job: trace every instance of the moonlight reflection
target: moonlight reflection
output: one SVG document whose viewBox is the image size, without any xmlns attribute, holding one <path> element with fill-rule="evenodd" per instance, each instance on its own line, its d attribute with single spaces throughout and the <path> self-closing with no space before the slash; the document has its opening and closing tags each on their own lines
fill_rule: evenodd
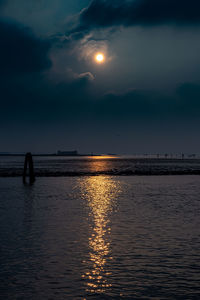
<svg viewBox="0 0 200 300">
<path fill-rule="evenodd" d="M 93 225 L 92 229 L 92 233 L 88 240 L 89 246 L 89 261 L 84 261 L 85 267 L 85 273 L 81 276 L 85 280 L 88 292 L 95 293 L 102 293 L 112 286 L 110 282 L 109 278 L 111 274 L 109 270 L 109 263 L 112 259 L 112 256 L 110 248 L 111 240 L 110 234 L 111 230 L 110 225 L 110 219 L 109 217 L 115 205 L 115 198 L 118 193 L 119 188 L 114 180 L 107 177 L 100 176 L 98 177 L 90 177 L 86 179 L 83 185 L 84 189 L 86 189 L 86 198 L 90 211 L 90 216 Z"/>
</svg>

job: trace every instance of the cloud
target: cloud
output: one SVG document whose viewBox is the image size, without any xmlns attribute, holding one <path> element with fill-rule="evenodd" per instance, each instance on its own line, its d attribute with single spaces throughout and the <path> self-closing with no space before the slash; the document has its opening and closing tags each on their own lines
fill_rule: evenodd
<svg viewBox="0 0 200 300">
<path fill-rule="evenodd" d="M 174 90 L 174 92 L 170 95 L 164 92 L 150 91 L 135 90 L 131 90 L 125 93 L 121 94 L 110 93 L 105 96 L 99 109 L 100 112 L 101 110 L 106 116 L 107 112 L 110 116 L 111 114 L 127 118 L 132 118 L 136 120 L 154 120 L 158 119 L 167 121 L 172 120 L 176 121 L 181 119 L 186 121 L 189 120 L 199 120 L 200 110 L 200 84 L 188 83 L 184 83 Z"/>
<path fill-rule="evenodd" d="M 0 50 L 0 60 L 1 72 L 6 73 L 20 73 L 39 72 L 47 69 L 51 67 L 51 62 L 48 56 L 51 45 L 49 41 L 41 39 L 35 36 L 30 29 L 20 24 L 12 22 L 0 20 L 0 41 L 1 45 Z"/>
<path fill-rule="evenodd" d="M 6 1 L 7 0 L 0 0 L 0 7 L 4 5 Z"/>
<path fill-rule="evenodd" d="M 145 120 L 160 117 L 172 118 L 198 115 L 200 111 L 199 99 L 200 89 L 199 85 L 183 85 L 171 97 L 155 92 L 144 92 L 137 90 L 132 90 L 122 94 L 110 93 L 102 97 L 94 89 L 91 84 L 94 79 L 94 75 L 86 69 L 95 52 L 101 49 L 109 59 L 111 55 L 108 50 L 108 42 L 102 39 L 94 40 L 91 34 L 82 36 L 82 40 L 66 38 L 62 43 L 63 47 L 53 49 L 50 61 L 49 54 L 52 44 L 48 40 L 36 37 L 30 29 L 13 22 L 0 20 L 0 57 L 1 73 L 10 76 L 2 76 L 0 83 L 1 93 L 1 118 L 4 122 L 8 118 L 19 121 L 24 119 L 51 120 L 67 119 L 90 115 L 99 117 L 99 120 L 106 118 L 110 120 L 125 119 Z M 176 18 L 169 18 L 172 1 L 141 0 L 133 1 L 92 1 L 90 6 L 81 13 L 80 20 L 83 27 L 88 29 L 120 25 L 129 26 L 135 24 L 160 24 Z M 180 25 L 190 19 L 185 14 L 183 23 L 183 8 L 175 20 L 181 20 Z M 175 16 L 178 5 L 173 2 L 174 11 L 170 13 Z M 53 66 L 50 71 L 43 76 L 43 72 L 51 67 L 53 62 Z M 187 4 L 182 1 L 182 7 Z M 80 69 L 80 59 L 83 63 Z M 147 9 L 149 2 L 152 6 Z M 161 7 L 165 11 L 161 13 Z M 190 20 L 194 23 L 192 16 Z"/>
<path fill-rule="evenodd" d="M 94 75 L 90 72 L 83 72 L 85 73 L 78 74 L 77 73 L 76 78 L 87 79 L 85 80 L 93 81 L 95 79 Z"/>
<path fill-rule="evenodd" d="M 90 5 L 81 12 L 79 18 L 79 24 L 74 31 L 79 32 L 89 31 L 95 29 L 119 26 L 135 26 L 139 25 L 146 26 L 152 26 L 165 24 L 167 25 L 171 24 L 179 26 L 200 24 L 200 1 L 198 0 L 158 0 L 115 0 L 117 1 L 109 0 L 93 0 Z"/>
<path fill-rule="evenodd" d="M 107 62 L 111 61 L 113 57 L 112 57 L 111 53 L 109 53 L 108 41 L 101 39 L 100 40 L 96 39 L 92 36 L 87 37 L 86 35 L 85 38 L 81 40 L 76 42 L 77 54 L 80 53 L 80 58 L 84 60 L 89 62 L 93 61 L 94 57 L 97 52 L 101 52 L 104 53 Z"/>
<path fill-rule="evenodd" d="M 67 43 L 64 48 L 60 49 L 55 45 L 54 40 L 49 41 L 48 39 L 38 37 L 33 33 L 31 29 L 11 20 L 0 19 L 0 102 L 1 106 L 0 115 L 0 122 L 5 124 L 11 122 L 21 123 L 50 121 L 49 122 L 64 120 L 67 118 L 73 118 L 73 114 L 80 115 L 85 109 L 84 107 L 88 108 L 88 88 L 94 79 L 93 73 L 83 70 L 69 71 L 71 57 L 75 60 L 72 52 L 74 52 L 72 45 Z M 58 51 L 59 63 L 55 62 L 55 55 Z M 77 65 L 77 59 L 71 63 L 73 67 Z M 59 55 L 61 50 L 64 55 Z"/>
<path fill-rule="evenodd" d="M 46 123 L 51 124 L 55 122 L 65 121 L 66 123 L 80 116 L 85 113 L 87 113 L 90 108 L 89 102 L 91 98 L 88 91 L 92 78 L 93 80 L 92 74 L 88 73 L 76 75 L 77 77 L 67 81 L 57 82 L 49 80 L 46 76 L 38 73 L 32 73 L 25 76 L 13 77 L 5 78 L 0 81 L 0 91 L 1 89 L 0 98 L 1 107 L 0 114 L 0 124 L 7 124 L 11 123 L 22 124 L 26 124 L 33 123 L 37 124 Z"/>
<path fill-rule="evenodd" d="M 47 123 L 62 122 L 68 123 L 73 122 L 79 122 L 93 120 L 94 127 L 106 120 L 114 124 L 121 122 L 143 123 L 144 125 L 156 120 L 166 124 L 180 120 L 184 122 L 195 120 L 199 120 L 200 110 L 200 85 L 187 83 L 181 86 L 170 95 L 163 92 L 135 90 L 130 90 L 124 93 L 109 93 L 103 96 L 96 94 L 92 90 L 91 82 L 94 78 L 90 72 L 78 74 L 74 80 L 57 83 L 48 81 L 45 77 L 32 75 L 17 81 L 15 80 L 4 83 L 0 82 L 1 96 L 1 101 L 0 120 L 1 124 L 10 122 L 23 123 L 25 124 L 30 122 L 39 123 L 43 122 Z"/>
</svg>

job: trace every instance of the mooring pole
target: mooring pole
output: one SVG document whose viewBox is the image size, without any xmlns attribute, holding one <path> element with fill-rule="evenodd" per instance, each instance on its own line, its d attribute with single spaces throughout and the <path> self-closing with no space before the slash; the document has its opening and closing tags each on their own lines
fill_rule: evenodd
<svg viewBox="0 0 200 300">
<path fill-rule="evenodd" d="M 32 154 L 30 152 L 26 154 L 25 159 L 24 166 L 23 179 L 23 183 L 26 184 L 27 168 L 29 165 L 29 184 L 33 184 L 35 181 L 34 169 L 33 164 Z"/>
</svg>

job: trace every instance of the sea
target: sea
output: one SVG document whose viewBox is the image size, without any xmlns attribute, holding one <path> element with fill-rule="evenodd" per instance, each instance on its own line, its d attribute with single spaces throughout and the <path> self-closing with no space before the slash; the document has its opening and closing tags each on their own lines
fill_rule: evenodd
<svg viewBox="0 0 200 300">
<path fill-rule="evenodd" d="M 34 184 L 23 184 L 22 179 L 24 157 L 0 157 L 0 299 L 10 300 L 45 299 L 53 300 L 72 299 L 180 299 L 200 299 L 200 159 L 182 159 L 119 157 L 100 157 L 33 157 L 36 179 Z"/>
</svg>

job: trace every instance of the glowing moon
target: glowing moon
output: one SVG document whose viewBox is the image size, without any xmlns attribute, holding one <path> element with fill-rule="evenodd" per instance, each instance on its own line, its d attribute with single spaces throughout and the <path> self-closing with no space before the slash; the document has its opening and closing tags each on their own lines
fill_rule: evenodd
<svg viewBox="0 0 200 300">
<path fill-rule="evenodd" d="M 98 53 L 95 55 L 95 59 L 98 64 L 99 62 L 99 64 L 104 62 L 105 61 L 105 57 L 103 53 Z"/>
</svg>

